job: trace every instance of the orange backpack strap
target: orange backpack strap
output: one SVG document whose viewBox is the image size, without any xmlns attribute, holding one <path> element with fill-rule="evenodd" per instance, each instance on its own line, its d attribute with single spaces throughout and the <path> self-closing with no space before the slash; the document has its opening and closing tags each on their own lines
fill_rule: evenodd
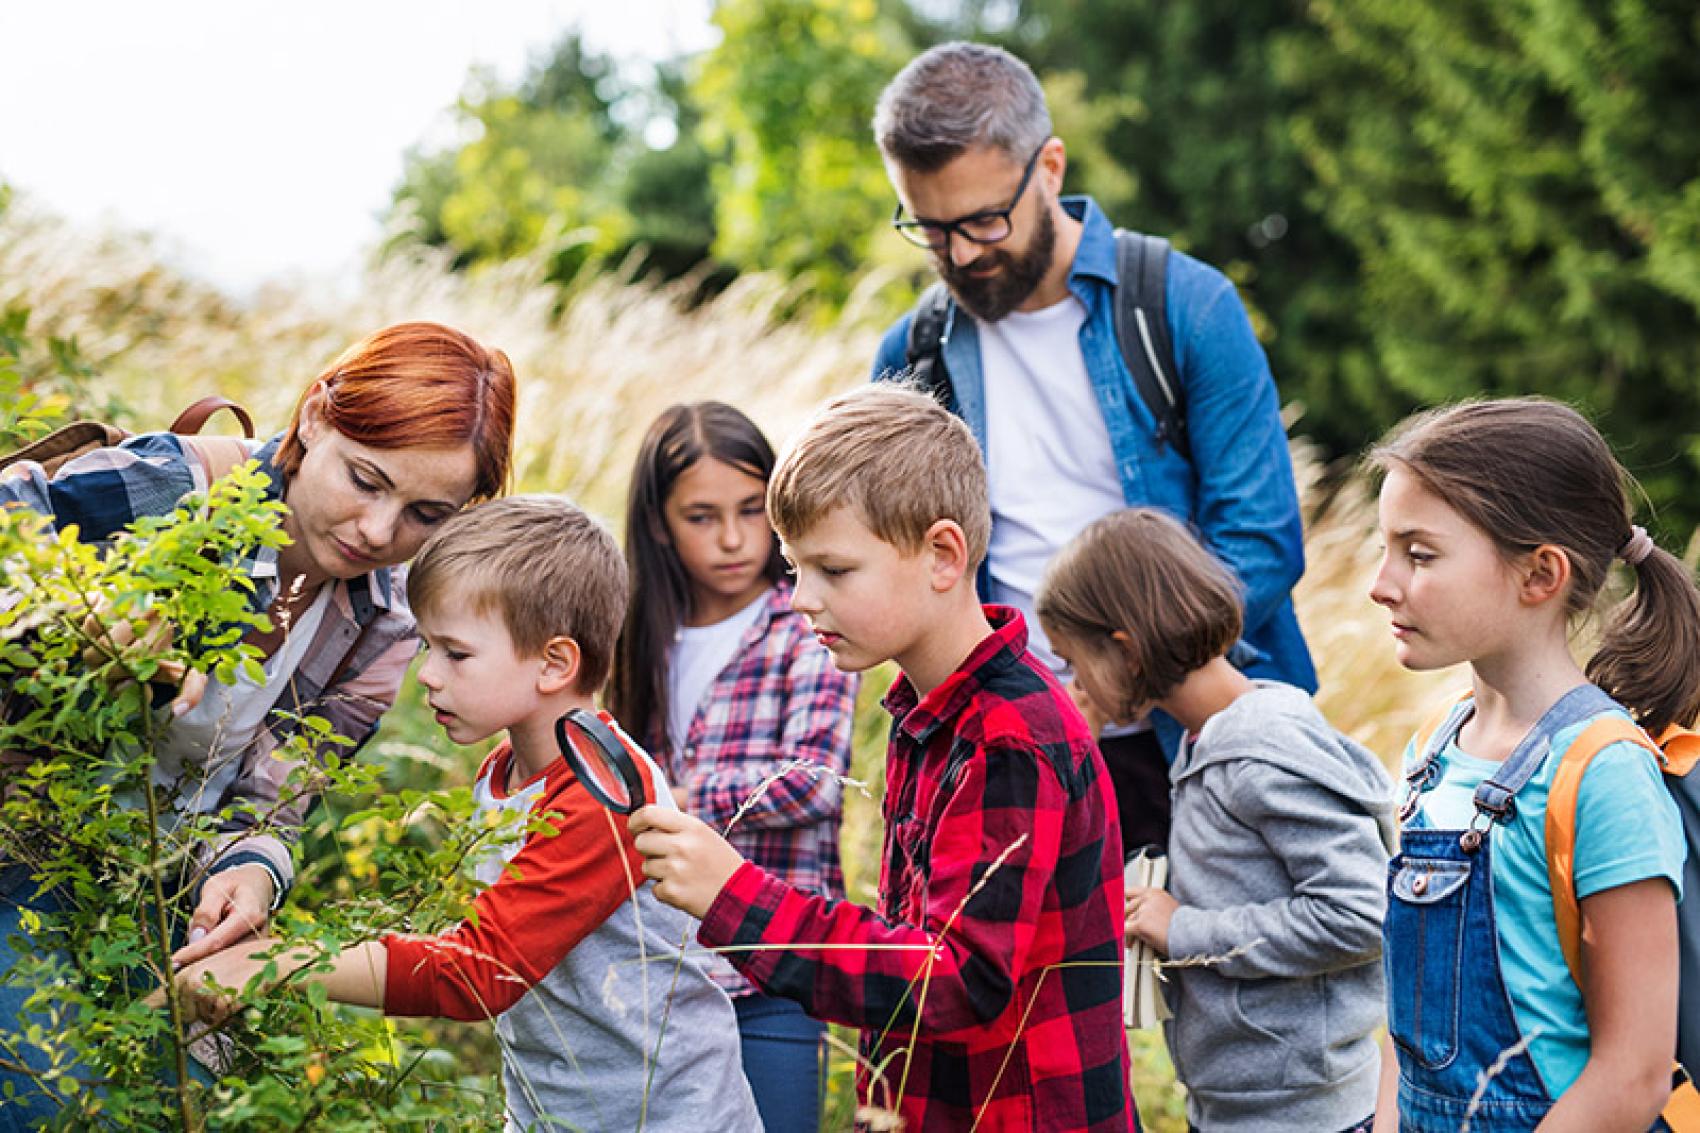
<svg viewBox="0 0 1700 1133">
<path fill-rule="evenodd" d="M 1700 1130 L 1700 1093 L 1679 1066 L 1675 1067 L 1673 1078 L 1673 1091 L 1660 1115 L 1674 1133 L 1693 1133 Z"/>
<path fill-rule="evenodd" d="M 1656 738 L 1661 755 L 1661 769 L 1667 776 L 1686 777 L 1700 762 L 1700 733 L 1673 724 L 1669 726 Z"/>
<path fill-rule="evenodd" d="M 1574 883 L 1577 806 L 1583 777 L 1593 758 L 1604 748 L 1616 742 L 1630 742 L 1649 749 L 1663 764 L 1663 755 L 1644 731 L 1622 716 L 1608 715 L 1595 720 L 1570 744 L 1556 768 L 1547 803 L 1545 830 L 1548 871 L 1559 941 L 1570 973 L 1579 989 L 1582 983 L 1580 911 Z"/>
</svg>

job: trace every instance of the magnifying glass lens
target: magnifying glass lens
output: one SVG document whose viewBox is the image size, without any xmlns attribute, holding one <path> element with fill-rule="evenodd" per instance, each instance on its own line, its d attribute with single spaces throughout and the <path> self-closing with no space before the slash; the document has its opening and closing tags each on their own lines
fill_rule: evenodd
<svg viewBox="0 0 1700 1133">
<path fill-rule="evenodd" d="M 559 747 L 580 781 L 601 804 L 618 813 L 629 814 L 646 803 L 644 781 L 631 753 L 611 729 L 594 714 L 581 709 L 572 709 L 556 721 L 556 734 Z M 577 729 L 577 736 L 569 734 L 569 723 Z"/>
<path fill-rule="evenodd" d="M 599 744 L 578 742 L 574 744 L 577 770 L 582 780 L 617 810 L 634 809 L 632 795 L 620 767 L 616 766 L 609 754 Z"/>
</svg>

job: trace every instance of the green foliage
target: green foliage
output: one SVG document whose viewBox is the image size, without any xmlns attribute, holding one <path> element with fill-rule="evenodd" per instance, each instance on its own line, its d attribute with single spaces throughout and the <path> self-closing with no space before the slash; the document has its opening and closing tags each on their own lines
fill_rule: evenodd
<svg viewBox="0 0 1700 1133">
<path fill-rule="evenodd" d="M 63 1104 L 59 1126 L 84 1130 L 380 1130 L 403 1124 L 439 1129 L 499 1129 L 499 1104 L 467 1101 L 496 1087 L 409 1040 L 371 1014 L 336 1010 L 294 976 L 272 991 L 248 990 L 249 1007 L 222 1028 L 223 1066 L 210 1085 L 188 1076 L 192 1030 L 174 987 L 167 1011 L 148 1007 L 142 996 L 165 986 L 191 895 L 218 854 L 221 825 L 236 817 L 256 833 L 274 829 L 273 812 L 234 805 L 203 816 L 175 804 L 199 783 L 157 770 L 156 753 L 171 692 L 161 669 L 180 664 L 228 680 L 258 667 L 258 654 L 240 637 L 268 620 L 250 607 L 251 583 L 231 563 L 283 540 L 280 504 L 266 498 L 266 481 L 250 463 L 166 516 L 146 518 L 100 548 L 21 509 L 0 510 L 0 554 L 9 602 L 0 616 L 0 688 L 6 689 L 0 760 L 0 861 L 29 867 L 35 881 L 59 895 L 62 911 L 26 925 L 31 947 L 7 978 L 31 990 L 31 1007 L 51 1022 L 0 1034 L 0 1059 L 15 1063 L 20 1041 L 47 1052 L 51 1064 L 35 1081 Z M 460 864 L 503 828 L 471 824 L 468 791 L 378 793 L 378 771 L 336 753 L 349 744 L 318 718 L 305 718 L 276 755 L 298 763 L 279 806 L 309 793 L 373 799 L 339 824 L 332 863 L 306 870 L 291 904 L 272 922 L 280 947 L 308 946 L 327 954 L 392 931 L 436 928 L 461 916 L 472 893 Z M 168 642 L 146 630 L 170 626 Z"/>
<path fill-rule="evenodd" d="M 611 60 L 586 49 L 577 34 L 569 34 L 511 90 L 486 73 L 475 73 L 456 110 L 460 126 L 471 140 L 439 151 L 413 150 L 392 202 L 392 226 L 401 238 L 450 249 L 462 268 L 540 252 L 549 259 L 551 278 L 566 283 L 589 265 L 621 261 L 637 247 L 646 251 L 648 263 L 674 275 L 695 266 L 707 256 L 713 236 L 705 154 L 692 133 L 682 129 L 675 144 L 656 150 L 643 142 L 643 126 L 652 119 L 671 119 L 689 126 L 694 111 L 680 101 L 686 89 L 676 75 L 661 68 L 652 86 L 632 87 L 622 80 Z"/>
<path fill-rule="evenodd" d="M 1314 193 L 1314 179 L 1292 137 L 1291 118 L 1301 104 L 1301 94 L 1282 82 L 1272 63 L 1283 41 L 1306 26 L 1303 6 L 1287 0 L 1204 0 L 1183 4 L 1146 0 L 1022 0 L 1011 21 L 1004 5 L 972 4 L 933 32 L 999 41 L 1031 63 L 1045 84 L 1056 131 L 1069 148 L 1068 191 L 1090 193 L 1117 224 L 1168 237 L 1180 249 L 1222 269 L 1240 287 L 1285 399 L 1304 403 L 1303 430 L 1337 449 L 1353 450 L 1363 442 L 1363 403 L 1345 375 L 1362 367 L 1362 331 L 1358 328 L 1353 251 L 1326 223 L 1326 203 Z"/>
<path fill-rule="evenodd" d="M 1700 119 L 1700 23 L 1691 4 L 1654 0 L 1589 5 L 1567 0 L 1376 3 L 1371 0 L 1319 0 L 1309 9 L 1323 32 L 1291 43 L 1282 61 L 1285 79 L 1305 93 L 1294 127 L 1332 222 L 1363 258 L 1358 301 L 1371 318 L 1375 366 L 1354 376 L 1359 394 L 1385 419 L 1406 406 L 1474 394 L 1545 393 L 1580 403 L 1594 413 L 1655 500 L 1684 522 L 1700 516 L 1690 491 L 1700 459 L 1693 423 L 1700 412 L 1700 137 L 1691 124 Z"/>
<path fill-rule="evenodd" d="M 88 406 L 103 419 L 112 420 L 126 412 L 112 394 L 96 398 L 93 369 L 82 359 L 76 340 L 49 336 L 44 347 L 28 333 L 30 311 L 15 304 L 0 311 L 0 453 L 14 450 L 68 422 L 72 405 Z"/>
<path fill-rule="evenodd" d="M 808 276 L 820 298 L 839 302 L 848 294 L 851 278 L 866 266 L 871 239 L 882 232 L 893 201 L 869 127 L 879 92 L 911 54 L 911 45 L 889 7 L 876 0 L 721 0 L 713 13 L 723 40 L 703 61 L 696 88 L 697 99 L 705 109 L 704 134 L 712 151 L 725 155 L 715 172 L 718 254 L 739 267 Z"/>
</svg>

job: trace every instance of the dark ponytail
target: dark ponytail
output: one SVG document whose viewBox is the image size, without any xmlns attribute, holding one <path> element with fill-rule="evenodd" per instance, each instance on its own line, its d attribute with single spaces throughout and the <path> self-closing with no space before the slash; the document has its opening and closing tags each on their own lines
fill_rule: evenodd
<svg viewBox="0 0 1700 1133">
<path fill-rule="evenodd" d="M 1636 577 L 1636 592 L 1611 612 L 1600 646 L 1587 665 L 1588 678 L 1628 708 L 1642 726 L 1656 736 L 1672 723 L 1691 727 L 1700 713 L 1700 594 L 1688 569 L 1677 557 L 1655 546 L 1640 563 L 1631 567 Z"/>
<path fill-rule="evenodd" d="M 1631 479 L 1597 431 L 1574 408 L 1540 397 L 1469 402 L 1412 416 L 1369 454 L 1370 463 L 1381 468 L 1400 465 L 1492 540 L 1509 560 L 1547 544 L 1561 548 L 1570 560 L 1573 581 L 1568 598 L 1569 614 L 1589 612 L 1621 552 L 1637 559 L 1635 593 L 1611 612 L 1599 648 L 1585 669 L 1589 678 L 1621 703 L 1644 728 L 1656 735 L 1670 724 L 1691 725 L 1700 713 L 1700 593 L 1690 572 L 1677 558 L 1655 547 L 1631 521 Z"/>
</svg>

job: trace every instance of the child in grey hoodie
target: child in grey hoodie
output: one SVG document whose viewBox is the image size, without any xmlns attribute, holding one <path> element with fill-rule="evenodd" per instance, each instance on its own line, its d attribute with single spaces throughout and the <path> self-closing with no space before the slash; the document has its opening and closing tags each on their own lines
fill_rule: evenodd
<svg viewBox="0 0 1700 1133">
<path fill-rule="evenodd" d="M 1302 689 L 1248 678 L 1226 661 L 1242 630 L 1241 591 L 1230 573 L 1177 522 L 1153 509 L 1130 509 L 1104 517 L 1084 530 L 1049 564 L 1036 607 L 1053 649 L 1074 668 L 1076 690 L 1100 716 L 1112 721 L 1136 720 L 1155 707 L 1172 716 L 1188 733 L 1171 771 L 1173 821 L 1169 852 L 1170 890 L 1128 889 L 1126 931 L 1167 956 L 1165 995 L 1173 1015 L 1165 1033 L 1178 1076 L 1188 1091 L 1189 1122 L 1199 1130 L 1317 1133 L 1368 1128 L 1376 1100 L 1380 1058 L 1374 1036 L 1385 1011 L 1380 956 L 1386 862 L 1393 846 L 1392 782 L 1375 755 L 1331 728 Z"/>
</svg>

